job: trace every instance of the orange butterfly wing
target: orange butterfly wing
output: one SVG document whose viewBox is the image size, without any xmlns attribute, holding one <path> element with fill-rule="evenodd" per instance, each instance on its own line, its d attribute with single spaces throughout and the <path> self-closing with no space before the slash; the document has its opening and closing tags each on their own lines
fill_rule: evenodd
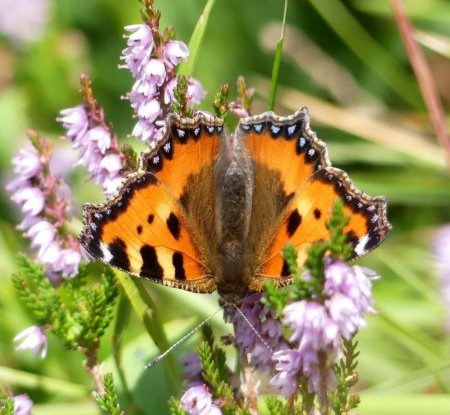
<svg viewBox="0 0 450 415">
<path fill-rule="evenodd" d="M 305 263 L 307 247 L 316 242 L 330 238 L 326 225 L 337 198 L 344 200 L 344 213 L 352 218 L 344 230 L 353 246 L 353 258 L 360 256 L 377 246 L 387 235 L 391 228 L 386 218 L 386 202 L 384 197 L 370 197 L 357 190 L 343 171 L 331 167 L 328 157 L 325 144 L 316 137 L 309 127 L 309 115 L 305 107 L 290 117 L 278 117 L 271 113 L 265 113 L 260 116 L 242 119 L 239 126 L 246 147 L 255 165 L 255 182 L 254 199 L 257 205 L 270 206 L 272 211 L 277 211 L 276 215 L 261 217 L 262 225 L 256 219 L 252 225 L 259 230 L 273 225 L 267 236 L 255 250 L 262 252 L 255 264 L 255 279 L 251 285 L 252 289 L 261 289 L 261 278 L 274 278 L 280 286 L 291 282 L 287 265 L 281 255 L 282 248 L 289 242 L 297 249 L 299 267 Z M 262 202 L 258 199 L 261 193 L 266 199 Z M 269 181 L 272 188 L 265 188 Z M 277 194 L 276 199 L 270 200 Z"/>
<path fill-rule="evenodd" d="M 173 115 L 168 118 L 165 131 L 160 137 L 155 146 L 142 156 L 143 171 L 128 176 L 117 195 L 100 205 L 84 205 L 84 228 L 80 237 L 81 242 L 85 249 L 94 257 L 131 274 L 149 279 L 162 284 L 199 292 L 211 292 L 216 288 L 209 269 L 204 253 L 199 250 L 194 229 L 189 227 L 189 206 L 184 206 L 182 198 L 189 181 L 195 180 L 204 170 L 213 166 L 219 147 L 219 136 L 223 128 L 220 120 L 208 118 L 201 114 L 193 119 L 180 119 Z M 212 186 L 212 179 L 205 182 Z M 211 195 L 212 189 L 206 191 Z"/>
</svg>

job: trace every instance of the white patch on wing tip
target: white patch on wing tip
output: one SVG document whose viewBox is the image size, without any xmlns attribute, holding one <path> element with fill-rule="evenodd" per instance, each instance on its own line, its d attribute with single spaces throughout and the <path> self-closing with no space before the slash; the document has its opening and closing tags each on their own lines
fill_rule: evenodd
<svg viewBox="0 0 450 415">
<path fill-rule="evenodd" d="M 102 242 L 100 242 L 100 248 L 102 252 L 104 261 L 108 263 L 113 259 L 113 256 L 106 245 Z"/>
<path fill-rule="evenodd" d="M 366 234 L 360 238 L 357 244 L 354 249 L 355 253 L 359 256 L 360 256 L 366 253 L 366 249 L 365 248 L 370 239 L 369 235 Z"/>
</svg>

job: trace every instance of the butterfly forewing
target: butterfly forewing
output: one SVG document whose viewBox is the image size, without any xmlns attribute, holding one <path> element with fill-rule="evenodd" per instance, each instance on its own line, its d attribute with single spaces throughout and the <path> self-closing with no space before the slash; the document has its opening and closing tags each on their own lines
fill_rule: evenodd
<svg viewBox="0 0 450 415">
<path fill-rule="evenodd" d="M 91 255 L 107 263 L 132 274 L 147 278 L 159 283 L 199 292 L 210 292 L 216 288 L 209 267 L 210 261 L 199 240 L 205 237 L 205 229 L 214 229 L 214 216 L 210 215 L 199 223 L 192 216 L 212 204 L 214 181 L 210 178 L 218 151 L 219 136 L 222 128 L 220 119 L 211 120 L 201 115 L 191 120 L 182 120 L 176 117 L 169 117 L 165 131 L 157 142 L 156 146 L 143 155 L 143 171 L 128 177 L 116 196 L 102 205 L 85 205 L 85 227 L 80 238 L 83 245 Z M 203 191 L 203 196 L 210 199 L 203 202 L 192 202 L 189 197 L 194 187 L 202 194 L 200 187 L 207 187 Z"/>
</svg>

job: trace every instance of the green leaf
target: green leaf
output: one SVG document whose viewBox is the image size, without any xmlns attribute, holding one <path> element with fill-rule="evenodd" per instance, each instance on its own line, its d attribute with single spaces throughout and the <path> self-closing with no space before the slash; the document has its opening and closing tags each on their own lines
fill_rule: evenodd
<svg viewBox="0 0 450 415">
<path fill-rule="evenodd" d="M 170 412 L 171 415 L 186 415 L 187 413 L 181 406 L 181 402 L 178 400 L 172 397 L 169 401 L 168 403 Z"/>
<path fill-rule="evenodd" d="M 101 393 L 96 396 L 96 400 L 99 405 L 99 407 L 109 415 L 125 415 L 121 409 L 118 400 L 114 385 L 114 381 L 111 373 L 107 373 L 103 379 L 105 392 Z"/>
<path fill-rule="evenodd" d="M 1 399 L 0 402 L 0 414 L 3 415 L 14 415 L 14 402 L 12 398 L 8 397 L 7 399 Z"/>
<path fill-rule="evenodd" d="M 14 275 L 12 279 L 14 285 L 17 293 L 21 299 L 34 314 L 40 326 L 47 324 L 52 323 L 56 312 L 62 309 L 62 304 L 54 288 L 45 274 L 42 268 L 24 255 L 19 253 L 16 258 L 19 274 Z"/>
<path fill-rule="evenodd" d="M 210 14 L 215 4 L 215 0 L 207 0 L 207 2 L 192 34 L 188 45 L 190 53 L 190 56 L 188 60 L 181 63 L 177 70 L 177 74 L 181 75 L 190 76 L 192 75 L 197 60 L 201 45 L 204 34 L 208 23 Z"/>
</svg>

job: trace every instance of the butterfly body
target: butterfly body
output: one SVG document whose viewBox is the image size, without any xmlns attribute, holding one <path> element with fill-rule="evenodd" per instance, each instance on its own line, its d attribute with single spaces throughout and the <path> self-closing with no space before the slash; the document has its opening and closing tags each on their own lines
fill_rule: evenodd
<svg viewBox="0 0 450 415">
<path fill-rule="evenodd" d="M 84 205 L 84 228 L 80 237 L 81 243 L 93 257 L 132 274 L 161 284 L 196 292 L 211 292 L 217 289 L 228 317 L 248 289 L 261 291 L 265 279 L 272 279 L 279 287 L 293 282 L 289 269 L 280 251 L 288 241 L 297 249 L 299 266 L 305 262 L 307 248 L 314 243 L 328 238 L 327 221 L 337 198 L 343 200 L 345 213 L 351 218 L 344 231 L 353 247 L 353 258 L 361 256 L 382 242 L 391 229 L 386 217 L 386 201 L 384 197 L 370 197 L 355 188 L 345 172 L 331 167 L 325 145 L 309 128 L 309 115 L 305 108 L 288 117 L 279 117 L 272 113 L 241 119 L 233 135 L 225 134 L 222 120 L 200 112 L 192 119 L 185 119 L 172 114 L 167 119 L 165 128 L 152 148 L 142 155 L 141 171 L 128 176 L 116 195 L 101 205 Z"/>
<path fill-rule="evenodd" d="M 217 262 L 213 273 L 218 291 L 225 303 L 230 302 L 235 303 L 243 296 L 249 285 L 252 277 L 252 272 L 249 260 L 250 253 L 248 240 L 252 210 L 253 185 L 254 181 L 254 171 L 251 161 L 240 143 L 234 136 L 222 140 L 220 153 L 216 165 L 215 174 L 216 214 L 215 218 L 217 237 L 217 245 L 216 250 Z"/>
</svg>

